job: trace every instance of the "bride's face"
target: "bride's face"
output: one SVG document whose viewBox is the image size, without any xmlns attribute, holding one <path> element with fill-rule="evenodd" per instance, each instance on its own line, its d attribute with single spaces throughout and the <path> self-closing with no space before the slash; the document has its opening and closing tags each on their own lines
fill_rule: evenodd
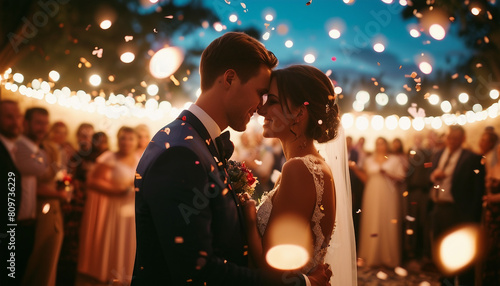
<svg viewBox="0 0 500 286">
<path fill-rule="evenodd" d="M 276 81 L 274 78 L 271 82 L 270 88 L 266 98 L 264 98 L 265 104 L 258 110 L 258 114 L 264 117 L 263 136 L 267 138 L 278 138 L 283 139 L 291 134 L 290 129 L 290 125 L 292 120 L 292 116 L 286 111 L 284 111 L 280 103 L 279 95 Z"/>
</svg>

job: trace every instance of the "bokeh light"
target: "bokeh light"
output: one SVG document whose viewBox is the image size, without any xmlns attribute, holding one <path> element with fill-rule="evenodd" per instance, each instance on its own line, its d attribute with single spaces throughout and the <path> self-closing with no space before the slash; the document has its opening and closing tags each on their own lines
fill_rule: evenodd
<svg viewBox="0 0 500 286">
<path fill-rule="evenodd" d="M 375 44 L 374 44 L 373 48 L 376 52 L 380 53 L 384 51 L 385 50 L 385 46 L 381 43 L 377 43 Z"/>
<path fill-rule="evenodd" d="M 354 123 L 354 118 L 351 113 L 346 113 L 342 115 L 341 120 L 342 126 L 346 129 L 348 129 L 352 127 Z"/>
<path fill-rule="evenodd" d="M 272 14 L 268 14 L 265 16 L 265 20 L 270 22 L 271 21 L 275 20 L 274 19 L 274 16 Z"/>
<path fill-rule="evenodd" d="M 237 22 L 238 18 L 237 15 L 233 14 L 229 16 L 229 21 L 235 23 L 233 22 Z"/>
<path fill-rule="evenodd" d="M 417 131 L 419 131 L 423 130 L 425 126 L 425 122 L 424 122 L 423 118 L 419 117 L 414 119 L 413 118 L 412 124 L 413 128 Z"/>
<path fill-rule="evenodd" d="M 341 35 L 341 32 L 337 29 L 331 29 L 329 32 L 329 36 L 334 39 L 338 39 Z"/>
<path fill-rule="evenodd" d="M 419 64 L 419 69 L 425 74 L 430 74 L 432 71 L 432 65 L 429 63 L 424 61 Z"/>
<path fill-rule="evenodd" d="M 56 82 L 60 79 L 60 75 L 57 71 L 53 70 L 49 72 L 49 77 L 52 81 Z"/>
<path fill-rule="evenodd" d="M 445 274 L 452 275 L 463 269 L 472 263 L 477 258 L 478 254 L 479 230 L 477 226 L 473 225 L 465 225 L 467 226 L 462 226 L 446 235 L 437 243 L 437 253 L 438 265 Z"/>
<path fill-rule="evenodd" d="M 100 25 L 101 29 L 105 30 L 110 28 L 112 24 L 113 23 L 109 20 L 105 20 L 101 22 Z"/>
<path fill-rule="evenodd" d="M 270 36 L 270 32 L 265 32 L 262 37 L 263 40 L 269 40 Z"/>
<path fill-rule="evenodd" d="M 357 129 L 361 131 L 362 131 L 366 130 L 369 126 L 369 121 L 367 117 L 365 116 L 360 116 L 356 118 L 356 120 L 355 124 Z"/>
<path fill-rule="evenodd" d="M 382 116 L 378 115 L 374 115 L 372 118 L 371 125 L 372 126 L 374 130 L 379 130 L 383 129 L 384 125 L 384 118 Z"/>
<path fill-rule="evenodd" d="M 404 116 L 399 119 L 399 127 L 403 130 L 408 130 L 411 126 L 411 121 L 409 117 L 405 116 Z"/>
<path fill-rule="evenodd" d="M 431 94 L 428 98 L 429 103 L 433 105 L 435 105 L 439 103 L 440 102 L 440 98 L 439 95 L 435 94 Z"/>
<path fill-rule="evenodd" d="M 386 106 L 388 104 L 389 100 L 388 95 L 384 93 L 378 93 L 375 97 L 376 103 L 381 106 Z"/>
<path fill-rule="evenodd" d="M 135 55 L 131 52 L 126 52 L 122 54 L 121 53 L 120 59 L 122 62 L 126 63 L 130 63 L 135 60 Z"/>
<path fill-rule="evenodd" d="M 356 100 L 357 101 L 354 101 L 352 105 L 354 110 L 355 111 L 360 112 L 364 110 L 364 103 L 361 102 Z"/>
<path fill-rule="evenodd" d="M 443 101 L 441 104 L 441 108 L 444 113 L 449 113 L 451 111 L 452 107 L 451 103 L 448 101 Z"/>
<path fill-rule="evenodd" d="M 150 61 L 149 68 L 152 75 L 157 78 L 164 78 L 168 77 L 174 73 L 178 69 L 182 63 L 184 59 L 184 53 L 180 48 L 176 47 L 168 47 L 160 50 L 154 54 Z"/>
<path fill-rule="evenodd" d="M 476 16 L 480 14 L 479 13 L 481 12 L 481 9 L 477 7 L 474 7 L 471 9 L 471 13 Z"/>
<path fill-rule="evenodd" d="M 285 45 L 288 49 L 289 48 L 293 47 L 293 41 L 289 40 L 288 39 L 285 43 Z"/>
<path fill-rule="evenodd" d="M 387 129 L 389 130 L 393 130 L 397 128 L 398 124 L 398 120 L 397 116 L 393 115 L 389 116 L 385 119 L 385 124 Z"/>
<path fill-rule="evenodd" d="M 419 37 L 420 35 L 421 37 L 421 33 L 416 29 L 411 29 L 410 31 L 410 35 L 415 38 Z"/>
<path fill-rule="evenodd" d="M 356 101 L 361 102 L 359 103 L 366 104 L 370 99 L 370 95 L 367 91 L 361 90 L 357 92 L 356 97 Z"/>
<path fill-rule="evenodd" d="M 20 73 L 15 73 L 13 76 L 13 80 L 18 83 L 22 83 L 24 80 L 24 76 Z"/>
<path fill-rule="evenodd" d="M 101 83 L 101 77 L 99 75 L 95 74 L 94 74 L 90 76 L 89 79 L 90 84 L 94 86 L 99 86 Z"/>
<path fill-rule="evenodd" d="M 497 100 L 495 99 L 499 98 L 500 93 L 499 92 L 498 90 L 494 89 L 492 89 L 489 94 L 492 99 Z"/>
<path fill-rule="evenodd" d="M 159 87 L 155 84 L 152 84 L 147 87 L 147 93 L 152 96 L 157 95 L 159 91 Z"/>
<path fill-rule="evenodd" d="M 403 105 L 407 104 L 408 100 L 408 96 L 404 93 L 399 93 L 396 97 L 396 101 L 399 105 Z"/>
<path fill-rule="evenodd" d="M 304 61 L 309 64 L 311 64 L 315 62 L 316 58 L 314 55 L 309 53 L 310 54 L 306 54 L 304 57 Z"/>
<path fill-rule="evenodd" d="M 467 103 L 469 99 L 469 95 L 466 93 L 460 93 L 458 99 L 459 97 L 459 101 L 462 103 Z"/>
<path fill-rule="evenodd" d="M 446 32 L 444 28 L 439 24 L 432 24 L 429 29 L 429 33 L 434 39 L 438 40 L 442 40 L 446 36 Z"/>
</svg>

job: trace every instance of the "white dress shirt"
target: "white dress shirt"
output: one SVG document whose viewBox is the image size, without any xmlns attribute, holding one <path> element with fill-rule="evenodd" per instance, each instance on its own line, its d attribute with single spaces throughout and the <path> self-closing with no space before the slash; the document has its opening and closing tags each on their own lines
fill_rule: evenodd
<svg viewBox="0 0 500 286">
<path fill-rule="evenodd" d="M 438 168 L 442 170 L 446 175 L 444 179 L 438 182 L 434 182 L 439 185 L 439 190 L 434 198 L 436 202 L 449 202 L 453 203 L 454 201 L 451 191 L 452 185 L 453 174 L 456 168 L 459 159 L 462 152 L 462 148 L 457 149 L 452 153 L 450 158 L 450 148 L 446 148 L 441 156 L 438 164 Z M 445 164 L 449 156 L 448 164 Z"/>
</svg>

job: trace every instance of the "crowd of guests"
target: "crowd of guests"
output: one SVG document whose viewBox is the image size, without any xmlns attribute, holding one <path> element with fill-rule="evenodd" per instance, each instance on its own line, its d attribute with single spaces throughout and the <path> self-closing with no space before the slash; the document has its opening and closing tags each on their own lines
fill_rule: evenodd
<svg viewBox="0 0 500 286">
<path fill-rule="evenodd" d="M 131 278 L 135 252 L 134 189 L 135 168 L 151 137 L 147 125 L 120 128 L 117 135 L 117 145 L 111 152 L 107 133 L 95 130 L 91 124 L 81 123 L 76 132 L 77 148 L 70 143 L 68 126 L 60 120 L 51 124 L 49 112 L 45 108 L 34 107 L 27 109 L 23 115 L 17 101 L 1 100 L 0 105 L 0 152 L 2 162 L 15 169 L 18 187 L 16 216 L 18 225 L 16 242 L 24 247 L 17 249 L 18 285 L 57 285 L 74 285 L 77 273 L 105 283 L 112 281 L 127 284 Z M 374 152 L 366 152 L 364 137 L 359 138 L 355 144 L 349 135 L 347 141 L 352 192 L 353 216 L 357 243 L 358 263 L 365 266 L 394 268 L 412 260 L 430 263 L 435 242 L 445 233 L 461 223 L 472 222 L 481 223 L 485 234 L 485 254 L 481 261 L 459 276 L 461 285 L 500 285 L 500 150 L 498 136 L 490 126 L 482 132 L 477 153 L 463 147 L 467 135 L 461 126 L 451 126 L 445 135 L 431 132 L 424 138 L 422 131 L 415 134 L 411 144 L 406 149 L 399 137 L 390 141 L 382 137 L 376 138 Z M 251 128 L 241 134 L 232 159 L 244 162 L 259 180 L 254 199 L 273 188 L 276 171 L 280 171 L 285 160 L 279 141 L 263 138 L 261 132 Z"/>
<path fill-rule="evenodd" d="M 78 273 L 102 283 L 130 283 L 135 255 L 134 181 L 136 165 L 150 140 L 150 132 L 146 125 L 120 128 L 117 135 L 117 151 L 111 151 L 106 132 L 97 132 L 90 123 L 81 123 L 76 132 L 77 148 L 70 143 L 68 126 L 60 120 L 51 124 L 49 111 L 40 107 L 28 108 L 23 114 L 17 102 L 3 99 L 0 103 L 0 153 L 2 163 L 16 174 L 16 220 L 17 224 L 16 235 L 16 285 L 74 285 Z"/>
</svg>

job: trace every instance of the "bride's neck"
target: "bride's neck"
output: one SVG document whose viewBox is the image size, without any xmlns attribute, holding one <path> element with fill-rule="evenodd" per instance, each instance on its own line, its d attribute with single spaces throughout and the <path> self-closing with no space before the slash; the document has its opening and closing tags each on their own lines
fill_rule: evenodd
<svg viewBox="0 0 500 286">
<path fill-rule="evenodd" d="M 307 155 L 318 153 L 315 147 L 312 139 L 307 139 L 302 136 L 298 137 L 300 138 L 294 139 L 280 139 L 282 146 L 283 150 L 286 160 L 297 157 L 303 157 Z"/>
</svg>

